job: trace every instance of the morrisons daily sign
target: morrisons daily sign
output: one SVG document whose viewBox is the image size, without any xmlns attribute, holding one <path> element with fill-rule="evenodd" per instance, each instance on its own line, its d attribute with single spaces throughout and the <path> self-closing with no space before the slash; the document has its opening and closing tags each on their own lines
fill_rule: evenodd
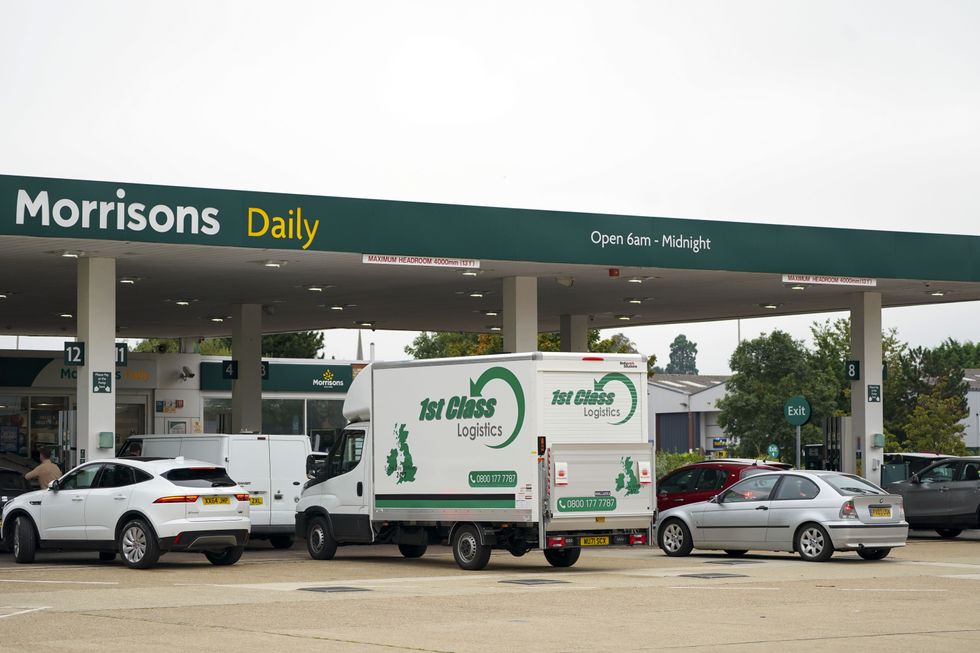
<svg viewBox="0 0 980 653">
<path fill-rule="evenodd" d="M 853 230 L 470 206 L 237 191 L 0 175 L 0 236 L 71 238 L 309 251 L 463 257 L 479 259 L 756 272 L 841 275 L 884 278 L 980 281 L 980 237 Z"/>
</svg>

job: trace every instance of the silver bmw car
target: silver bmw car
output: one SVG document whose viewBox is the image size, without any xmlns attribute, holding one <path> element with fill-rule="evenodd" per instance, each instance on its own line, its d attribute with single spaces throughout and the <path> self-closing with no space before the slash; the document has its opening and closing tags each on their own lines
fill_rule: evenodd
<svg viewBox="0 0 980 653">
<path fill-rule="evenodd" d="M 758 474 L 742 480 L 708 501 L 676 507 L 660 513 L 657 520 L 658 545 L 669 556 L 687 556 L 694 549 L 723 550 L 731 556 L 743 556 L 748 550 L 795 551 L 806 561 L 826 561 L 837 551 L 855 551 L 866 560 L 884 559 L 893 547 L 905 546 L 908 533 L 901 496 L 888 493 L 864 479 L 840 472 L 790 470 Z"/>
</svg>

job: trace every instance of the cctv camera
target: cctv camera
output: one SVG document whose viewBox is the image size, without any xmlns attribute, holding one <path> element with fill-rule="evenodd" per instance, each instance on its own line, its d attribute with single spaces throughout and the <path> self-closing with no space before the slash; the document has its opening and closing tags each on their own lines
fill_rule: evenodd
<svg viewBox="0 0 980 653">
<path fill-rule="evenodd" d="M 182 366 L 182 372 L 181 376 L 185 378 L 194 378 L 195 374 L 190 368 L 186 366 Z"/>
</svg>

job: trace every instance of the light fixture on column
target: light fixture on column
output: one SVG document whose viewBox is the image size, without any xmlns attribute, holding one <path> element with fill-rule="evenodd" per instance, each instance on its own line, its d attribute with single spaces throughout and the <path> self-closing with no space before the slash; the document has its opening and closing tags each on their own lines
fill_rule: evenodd
<svg viewBox="0 0 980 653">
<path fill-rule="evenodd" d="M 555 280 L 557 284 L 567 288 L 573 287 L 574 283 L 574 277 L 570 276 L 556 276 Z"/>
</svg>

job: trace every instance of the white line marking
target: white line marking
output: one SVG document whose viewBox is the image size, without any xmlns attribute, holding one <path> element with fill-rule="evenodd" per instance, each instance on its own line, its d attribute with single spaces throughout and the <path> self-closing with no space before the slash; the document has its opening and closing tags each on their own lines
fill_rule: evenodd
<svg viewBox="0 0 980 653">
<path fill-rule="evenodd" d="M 49 607 L 38 607 L 34 608 L 27 608 L 21 609 L 17 612 L 6 614 L 0 614 L 0 619 L 29 613 L 33 612 L 38 611 L 49 609 Z M 0 606 L 0 610 L 7 609 L 12 609 L 9 607 Z"/>
<path fill-rule="evenodd" d="M 944 575 L 939 577 L 959 579 L 974 580 L 980 580 L 980 574 L 964 574 L 960 575 Z"/>
<path fill-rule="evenodd" d="M 904 592 L 927 593 L 932 593 L 945 592 L 948 590 L 942 589 L 898 589 L 876 588 L 834 588 L 839 591 L 856 592 Z"/>
<path fill-rule="evenodd" d="M 711 585 L 709 590 L 713 592 L 717 590 L 732 590 L 755 591 L 779 591 L 779 588 L 769 587 L 743 587 L 723 586 Z M 705 585 L 689 585 L 687 586 L 670 586 L 669 589 L 693 589 L 704 590 L 710 586 Z"/>
<path fill-rule="evenodd" d="M 34 580 L 12 579 L 0 579 L 0 583 L 22 583 L 45 584 L 69 584 L 92 585 L 118 585 L 118 582 L 83 581 L 57 580 Z"/>
</svg>

